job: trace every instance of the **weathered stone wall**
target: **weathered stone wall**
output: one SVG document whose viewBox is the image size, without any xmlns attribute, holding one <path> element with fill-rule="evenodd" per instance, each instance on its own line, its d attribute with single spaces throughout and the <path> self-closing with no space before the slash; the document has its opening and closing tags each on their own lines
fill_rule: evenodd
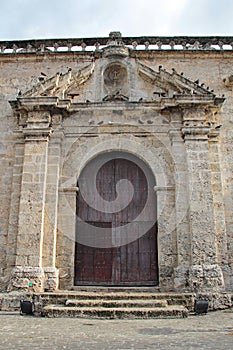
<svg viewBox="0 0 233 350">
<path fill-rule="evenodd" d="M 27 288 L 27 283 L 41 275 L 43 286 L 33 282 L 37 288 L 51 290 L 56 288 L 58 269 L 60 276 L 60 289 L 73 287 L 76 189 L 78 176 L 86 163 L 101 152 L 117 149 L 137 155 L 151 167 L 158 182 L 157 194 L 159 211 L 158 227 L 160 284 L 166 290 L 203 289 L 211 278 L 215 281 L 208 289 L 221 289 L 223 276 L 226 289 L 233 290 L 233 225 L 232 218 L 233 196 L 233 136 L 232 119 L 233 101 L 232 86 L 227 79 L 232 74 L 233 52 L 221 51 L 217 52 L 191 51 L 177 51 L 165 52 L 135 51 L 122 60 L 129 71 L 127 77 L 123 67 L 123 96 L 130 90 L 130 100 L 151 99 L 151 82 L 136 79 L 137 69 L 137 60 L 157 71 L 159 65 L 171 72 L 172 68 L 194 81 L 198 79 L 220 96 L 224 93 L 226 101 L 216 116 L 216 125 L 223 125 L 208 137 L 188 137 L 191 132 L 183 130 L 183 121 L 191 119 L 178 109 L 168 113 L 142 107 L 133 109 L 127 107 L 117 108 L 88 106 L 87 100 L 100 102 L 109 93 L 108 82 L 103 86 L 103 70 L 115 62 L 120 66 L 121 59 L 96 56 L 96 74 L 78 90 L 79 96 L 74 97 L 87 104 L 87 108 L 62 116 L 58 113 L 44 117 L 48 134 L 43 134 L 43 140 L 25 140 L 25 119 L 17 120 L 17 112 L 14 116 L 8 100 L 15 100 L 19 91 L 25 92 L 33 86 L 42 72 L 49 78 L 59 72 L 66 72 L 68 68 L 78 69 L 91 63 L 94 55 L 90 53 L 77 53 L 5 54 L 0 56 L 0 130 L 1 134 L 0 153 L 1 194 L 0 231 L 0 289 Z M 28 256 L 28 243 L 24 252 L 24 244 L 29 241 L 31 250 Z M 28 195 L 36 197 L 31 205 Z M 31 210 L 31 221 L 27 221 L 30 215 L 23 215 Z M 197 112 L 194 106 L 193 111 L 195 120 Z M 196 129 L 196 124 L 187 126 Z M 200 238 L 200 231 L 205 233 Z"/>
<path fill-rule="evenodd" d="M 68 67 L 76 66 L 79 64 L 73 56 L 66 58 L 63 56 L 55 58 L 37 55 L 33 57 L 24 55 L 19 57 L 8 55 L 0 56 L 0 83 L 1 87 L 0 92 L 0 130 L 1 134 L 0 153 L 0 169 L 1 207 L 0 218 L 1 222 L 0 229 L 0 287 L 4 289 L 8 284 L 11 272 L 16 263 L 16 245 L 18 229 L 19 206 L 21 186 L 24 151 L 24 137 L 18 132 L 18 119 L 13 116 L 11 107 L 8 101 L 15 99 L 19 91 L 25 91 L 37 83 L 41 72 L 45 72 L 49 76 L 56 74 L 57 71 L 64 71 Z M 21 130 L 24 126 L 22 121 L 19 127 Z M 79 62 L 82 64 L 82 57 Z M 90 60 L 89 56 L 86 61 Z"/>
</svg>

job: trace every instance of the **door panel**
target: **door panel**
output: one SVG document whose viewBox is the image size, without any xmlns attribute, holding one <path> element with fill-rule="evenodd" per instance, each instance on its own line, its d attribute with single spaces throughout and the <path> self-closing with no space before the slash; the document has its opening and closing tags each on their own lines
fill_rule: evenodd
<svg viewBox="0 0 233 350">
<path fill-rule="evenodd" d="M 86 284 L 97 285 L 156 285 L 158 281 L 157 240 L 157 232 L 155 223 L 156 209 L 156 200 L 154 192 L 148 201 L 148 193 L 153 190 L 154 183 L 149 183 L 145 171 L 135 162 L 130 159 L 124 158 L 112 153 L 112 158 L 96 171 L 96 187 L 98 194 L 87 183 L 87 179 L 90 173 L 94 171 L 95 165 L 86 165 L 79 179 L 79 192 L 77 198 L 77 221 L 75 255 L 75 285 L 82 285 Z M 94 228 L 90 232 L 93 236 L 101 227 L 101 238 L 106 244 L 106 248 L 95 246 L 95 237 L 92 238 L 92 246 L 80 244 L 79 236 L 90 233 L 83 231 L 83 221 Z M 149 223 L 147 232 L 143 233 L 144 222 Z M 149 205 L 143 216 L 139 216 L 148 203 Z M 88 193 L 89 203 L 84 195 L 84 189 Z M 130 231 L 125 231 L 125 227 L 130 227 Z M 138 216 L 142 221 L 137 222 Z M 127 235 L 132 238 L 127 240 Z M 100 237 L 96 235 L 96 240 Z"/>
</svg>

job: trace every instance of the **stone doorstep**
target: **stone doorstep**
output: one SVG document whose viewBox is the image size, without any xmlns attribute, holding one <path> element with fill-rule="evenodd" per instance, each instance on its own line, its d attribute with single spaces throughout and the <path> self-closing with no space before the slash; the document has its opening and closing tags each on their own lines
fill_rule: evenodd
<svg viewBox="0 0 233 350">
<path fill-rule="evenodd" d="M 65 292 L 109 292 L 126 292 L 126 291 L 130 293 L 133 292 L 143 292 L 147 293 L 148 292 L 159 293 L 161 292 L 161 288 L 157 286 L 110 286 L 112 285 L 106 286 L 83 286 L 79 285 L 81 286 L 73 286 L 71 290 Z M 62 292 L 62 290 L 59 291 Z"/>
<path fill-rule="evenodd" d="M 148 307 L 167 307 L 168 305 L 167 301 L 165 300 L 161 300 L 149 299 L 145 300 L 139 299 L 127 300 L 118 300 L 120 299 L 114 300 L 115 299 L 109 300 L 101 300 L 103 299 L 97 300 L 98 299 L 90 300 L 91 299 L 85 300 L 76 300 L 78 299 L 72 300 L 68 299 L 65 304 L 66 306 L 73 307 L 97 307 L 95 306 L 108 308 L 117 307 Z"/>
<path fill-rule="evenodd" d="M 164 309 L 164 316 L 168 310 L 171 314 L 169 307 L 182 307 L 188 310 L 192 310 L 194 303 L 194 295 L 190 293 L 156 293 L 136 291 L 121 291 L 111 292 L 95 291 L 95 292 L 91 291 L 78 291 L 74 292 L 69 291 L 48 293 L 38 293 L 34 294 L 34 301 L 40 306 L 40 310 L 42 310 L 42 314 L 48 315 L 48 311 L 44 311 L 48 305 L 55 305 L 58 307 L 69 307 L 71 310 L 67 313 L 72 316 L 78 308 L 83 309 L 83 308 L 92 309 L 92 314 L 94 314 L 94 310 L 101 308 L 101 314 L 104 314 L 103 308 L 106 312 L 112 308 L 123 309 L 121 308 L 136 309 L 133 313 L 137 312 L 137 310 L 144 310 L 144 317 L 150 310 L 154 310 L 154 315 L 156 315 L 155 309 L 159 308 Z M 55 313 L 56 315 L 60 313 L 60 308 Z M 49 316 L 51 317 L 51 311 L 49 311 Z M 173 317 L 175 313 L 173 310 Z M 77 314 L 80 314 L 79 310 Z M 110 317 L 115 317 L 114 315 Z"/>
<path fill-rule="evenodd" d="M 57 299 L 61 298 L 62 299 L 66 298 L 71 299 L 97 299 L 101 298 L 110 299 L 149 299 L 158 299 L 179 300 L 189 300 L 196 296 L 195 294 L 189 293 L 169 293 L 139 292 L 130 292 L 126 291 L 122 292 L 106 292 L 98 291 L 94 292 L 90 291 L 91 292 L 85 291 L 69 292 L 63 291 L 65 292 L 54 292 L 34 293 L 35 297 L 39 296 L 47 300 L 55 298 Z"/>
<path fill-rule="evenodd" d="M 157 307 L 147 307 L 139 308 L 141 307 L 126 308 L 128 307 L 120 308 L 113 308 L 95 307 L 91 308 L 85 307 L 73 307 L 58 305 L 48 305 L 43 308 L 43 316 L 50 317 L 64 317 L 87 318 L 97 318 L 114 319 L 121 318 L 119 319 L 128 318 L 126 319 L 133 318 L 131 319 L 140 318 L 183 318 L 188 316 L 188 310 L 184 307 L 179 305 L 169 306 L 161 308 Z"/>
<path fill-rule="evenodd" d="M 147 292 L 138 290 L 128 291 L 127 290 L 110 292 L 99 290 L 101 291 L 94 291 L 92 290 L 86 291 L 48 293 L 43 293 L 35 295 L 40 299 L 42 309 L 42 315 L 49 317 L 68 317 L 113 318 L 134 318 L 187 317 L 190 308 L 193 307 L 193 294 L 169 293 L 160 293 L 150 292 L 149 288 Z"/>
<path fill-rule="evenodd" d="M 171 293 L 167 294 L 155 293 L 129 293 L 125 292 L 109 293 L 101 293 L 103 292 L 96 293 L 78 292 L 72 293 L 43 293 L 35 295 L 35 301 L 40 302 L 43 307 L 49 304 L 56 304 L 61 305 L 61 304 L 65 305 L 68 300 L 73 300 L 82 301 L 86 302 L 89 301 L 93 303 L 94 300 L 98 301 L 102 300 L 111 302 L 112 300 L 119 301 L 125 300 L 131 303 L 136 300 L 140 300 L 151 304 L 156 302 L 165 303 L 168 305 L 173 305 L 173 304 L 186 306 L 189 310 L 193 309 L 194 301 L 194 294 L 175 294 Z"/>
</svg>

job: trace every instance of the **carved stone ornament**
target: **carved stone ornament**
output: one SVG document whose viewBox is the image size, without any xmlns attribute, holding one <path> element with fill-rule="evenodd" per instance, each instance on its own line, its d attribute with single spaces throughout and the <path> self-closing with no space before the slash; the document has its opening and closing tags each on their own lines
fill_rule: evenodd
<svg viewBox="0 0 233 350">
<path fill-rule="evenodd" d="M 121 46 L 117 46 L 113 45 L 115 46 L 107 46 L 107 47 L 103 49 L 103 53 L 104 57 L 112 57 L 110 56 L 117 57 L 125 57 L 129 56 L 129 49 L 127 47 Z"/>
<path fill-rule="evenodd" d="M 108 95 L 103 98 L 103 101 L 128 101 L 129 99 L 128 97 L 123 95 L 119 92 L 116 93 L 111 95 Z"/>
</svg>

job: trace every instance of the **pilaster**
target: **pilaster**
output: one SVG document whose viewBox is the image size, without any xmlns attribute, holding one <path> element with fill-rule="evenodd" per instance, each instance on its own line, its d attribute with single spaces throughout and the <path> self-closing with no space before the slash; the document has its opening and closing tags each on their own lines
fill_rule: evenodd
<svg viewBox="0 0 233 350">
<path fill-rule="evenodd" d="M 30 286 L 37 291 L 43 290 L 43 280 L 44 276 L 42 266 L 42 252 L 44 233 L 45 194 L 46 188 L 47 165 L 48 149 L 48 142 L 51 131 L 50 125 L 51 121 L 50 113 L 46 111 L 34 110 L 28 109 L 27 114 L 26 126 L 22 131 L 25 140 L 24 149 L 24 156 L 22 174 L 21 191 L 19 209 L 18 230 L 16 256 L 16 266 L 12 274 L 9 289 L 26 289 Z"/>
<path fill-rule="evenodd" d="M 221 269 L 217 263 L 217 252 L 216 235 L 214 213 L 214 202 L 212 190 L 210 163 L 210 158 L 208 142 L 208 135 L 211 127 L 207 124 L 205 110 L 196 108 L 192 108 L 185 110 L 183 117 L 183 126 L 182 131 L 186 148 L 187 166 L 189 175 L 188 179 L 189 205 L 189 215 L 191 239 L 191 265 L 189 273 L 189 280 L 190 288 L 195 291 L 220 290 L 223 286 L 223 278 Z"/>
<path fill-rule="evenodd" d="M 61 142 L 64 136 L 60 126 L 62 115 L 54 115 L 52 118 L 53 132 L 50 137 L 48 152 L 48 160 L 46 182 L 45 207 L 44 214 L 44 234 L 43 241 L 42 264 L 44 271 L 45 278 L 44 289 L 51 291 L 58 288 L 58 271 L 56 267 L 56 254 L 57 232 L 58 203 L 58 189 L 60 170 Z"/>
<path fill-rule="evenodd" d="M 74 283 L 74 259 L 75 253 L 76 231 L 76 201 L 77 199 L 78 187 L 63 187 L 59 188 L 58 219 L 58 237 L 57 237 L 59 248 L 59 253 L 57 256 L 57 263 L 59 267 L 59 289 L 69 289 L 73 287 Z"/>
<path fill-rule="evenodd" d="M 175 121 L 172 115 L 172 128 L 169 133 L 171 144 L 172 154 L 175 165 L 174 169 L 175 185 L 175 199 L 176 231 L 177 253 L 177 263 L 174 269 L 174 288 L 179 291 L 187 289 L 187 278 L 189 271 L 189 267 L 191 263 L 191 245 L 190 234 L 189 211 L 189 203 L 188 180 L 188 175 L 186 163 L 187 163 L 186 156 L 186 151 L 182 133 L 181 130 L 181 123 L 178 115 Z"/>
<path fill-rule="evenodd" d="M 173 266 L 176 265 L 177 255 L 176 229 L 175 222 L 175 189 L 174 185 L 169 185 L 165 183 L 161 186 L 155 186 L 154 189 L 157 199 L 157 211 L 158 241 L 158 251 L 159 273 L 159 282 L 160 288 L 165 291 L 173 289 Z"/>
<path fill-rule="evenodd" d="M 226 228 L 225 213 L 222 182 L 222 177 L 220 165 L 219 152 L 219 139 L 220 131 L 219 127 L 213 130 L 209 134 L 209 142 L 210 160 L 211 178 L 213 195 L 214 207 L 214 211 L 216 234 L 217 256 L 217 262 L 221 267 L 223 271 L 224 279 L 226 287 L 230 287 L 229 275 L 230 275 L 229 267 L 228 263 L 227 244 L 227 237 Z"/>
<path fill-rule="evenodd" d="M 22 133 L 16 133 L 15 136 L 16 140 L 15 145 L 15 157 L 13 171 L 12 189 L 11 198 L 11 203 L 9 219 L 8 234 L 7 257 L 7 270 L 9 271 L 8 275 L 10 275 L 10 272 L 15 265 L 16 259 L 17 240 L 18 226 L 18 219 L 20 199 L 20 195 L 22 179 L 22 173 L 24 153 L 24 138 Z"/>
</svg>

